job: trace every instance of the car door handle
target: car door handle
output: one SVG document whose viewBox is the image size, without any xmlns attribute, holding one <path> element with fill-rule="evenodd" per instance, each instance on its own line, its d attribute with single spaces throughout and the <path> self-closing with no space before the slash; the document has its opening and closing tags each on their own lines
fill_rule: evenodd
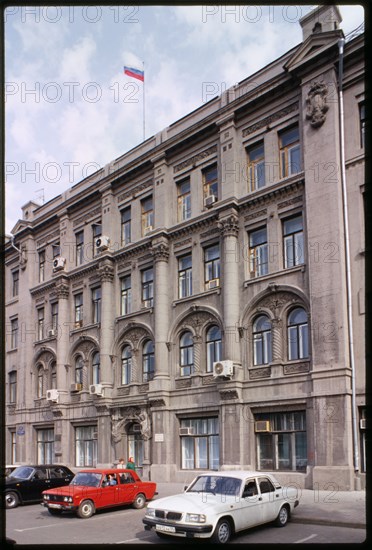
<svg viewBox="0 0 372 550">
<path fill-rule="evenodd" d="M 279 494 L 276 494 L 277 499 L 279 496 Z"/>
<path fill-rule="evenodd" d="M 258 497 L 260 498 L 257 500 L 262 501 L 262 497 Z"/>
</svg>

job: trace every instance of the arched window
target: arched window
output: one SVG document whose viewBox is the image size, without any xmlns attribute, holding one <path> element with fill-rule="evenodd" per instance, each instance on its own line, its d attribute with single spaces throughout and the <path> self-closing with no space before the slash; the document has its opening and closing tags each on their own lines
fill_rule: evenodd
<svg viewBox="0 0 372 550">
<path fill-rule="evenodd" d="M 37 370 L 37 397 L 39 398 L 43 397 L 44 375 L 43 367 L 40 364 Z"/>
<path fill-rule="evenodd" d="M 221 331 L 219 327 L 214 325 L 208 329 L 206 337 L 207 355 L 207 372 L 212 372 L 213 368 L 213 363 L 221 360 L 222 354 L 222 348 Z"/>
<path fill-rule="evenodd" d="M 288 339 L 288 359 L 292 360 L 308 358 L 309 354 L 308 343 L 308 321 L 306 312 L 302 307 L 297 307 L 291 311 L 288 317 L 288 325 L 287 329 Z"/>
<path fill-rule="evenodd" d="M 92 384 L 99 384 L 100 382 L 100 356 L 99 352 L 95 352 L 92 359 Z"/>
<path fill-rule="evenodd" d="M 256 318 L 253 324 L 253 345 L 254 365 L 256 366 L 270 363 L 272 360 L 272 340 L 271 323 L 269 319 L 266 315 L 261 315 Z"/>
<path fill-rule="evenodd" d="M 57 362 L 53 361 L 50 366 L 50 389 L 56 389 L 57 387 L 57 374 L 56 363 Z"/>
<path fill-rule="evenodd" d="M 125 345 L 122 351 L 121 360 L 122 364 L 121 373 L 121 384 L 124 385 L 129 384 L 131 381 L 132 356 L 130 345 Z"/>
<path fill-rule="evenodd" d="M 191 332 L 188 331 L 183 333 L 180 339 L 180 362 L 181 376 L 188 376 L 194 372 L 194 350 L 193 337 Z"/>
<path fill-rule="evenodd" d="M 143 381 L 146 382 L 153 379 L 154 375 L 154 369 L 155 371 L 154 364 L 155 363 L 154 356 L 154 345 L 151 340 L 147 340 L 143 347 Z"/>
<path fill-rule="evenodd" d="M 82 357 L 80 356 L 79 355 L 76 359 L 75 366 L 75 383 L 82 384 L 83 384 L 83 374 L 84 362 Z"/>
</svg>

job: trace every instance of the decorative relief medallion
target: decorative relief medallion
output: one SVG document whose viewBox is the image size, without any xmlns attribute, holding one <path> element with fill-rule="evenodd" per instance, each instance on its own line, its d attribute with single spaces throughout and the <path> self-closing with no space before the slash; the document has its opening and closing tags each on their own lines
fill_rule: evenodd
<svg viewBox="0 0 372 550">
<path fill-rule="evenodd" d="M 134 327 L 136 328 L 131 328 L 129 331 L 125 332 L 123 336 L 125 340 L 127 340 L 131 343 L 133 350 L 137 350 L 138 349 L 139 343 L 145 336 L 149 336 L 147 331 L 144 328 L 140 327 Z"/>
<path fill-rule="evenodd" d="M 202 378 L 202 384 L 205 385 L 212 384 L 216 382 L 216 381 L 213 375 L 209 376 L 206 376 Z"/>
<path fill-rule="evenodd" d="M 325 122 L 326 118 L 326 113 L 330 107 L 327 105 L 327 101 L 328 87 L 324 82 L 320 81 L 315 81 L 310 88 L 306 100 L 306 118 L 310 120 L 310 123 L 313 128 L 318 128 Z"/>
<path fill-rule="evenodd" d="M 235 390 L 222 390 L 224 391 L 220 391 L 220 398 L 223 400 L 227 400 L 236 399 L 239 397 L 237 391 Z"/>
<path fill-rule="evenodd" d="M 211 322 L 216 322 L 215 317 L 210 314 L 206 312 L 201 311 L 196 313 L 192 313 L 186 317 L 183 323 L 183 328 L 187 329 L 189 327 L 193 327 L 196 336 L 200 336 L 201 329 L 206 323 Z"/>
</svg>

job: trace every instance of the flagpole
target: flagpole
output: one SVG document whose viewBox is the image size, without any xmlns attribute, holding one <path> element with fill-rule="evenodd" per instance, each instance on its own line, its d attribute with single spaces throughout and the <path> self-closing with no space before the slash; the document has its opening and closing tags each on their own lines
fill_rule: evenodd
<svg viewBox="0 0 372 550">
<path fill-rule="evenodd" d="M 143 66 L 143 73 L 144 77 L 143 84 L 143 141 L 145 141 L 145 82 L 144 65 L 144 61 L 142 62 Z"/>
</svg>

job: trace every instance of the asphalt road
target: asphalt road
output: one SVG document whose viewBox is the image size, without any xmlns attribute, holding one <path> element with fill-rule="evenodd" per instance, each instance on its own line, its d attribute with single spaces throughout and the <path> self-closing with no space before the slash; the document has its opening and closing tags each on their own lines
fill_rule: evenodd
<svg viewBox="0 0 372 550">
<path fill-rule="evenodd" d="M 135 510 L 130 507 L 123 507 L 115 509 L 100 511 L 90 518 L 85 520 L 70 514 L 65 514 L 61 516 L 52 516 L 39 504 L 32 504 L 5 511 L 6 527 L 6 536 L 21 545 L 65 545 L 94 544 L 98 545 L 113 544 L 176 544 L 180 546 L 192 544 L 203 545 L 203 541 L 187 540 L 178 538 L 160 539 L 155 532 L 145 531 L 142 521 L 144 510 Z M 234 537 L 230 543 L 245 544 L 279 543 L 283 544 L 302 543 L 306 544 L 339 543 L 360 543 L 364 541 L 366 536 L 366 530 L 335 526 L 311 525 L 290 522 L 283 528 L 278 528 L 271 525 L 262 526 L 242 532 Z"/>
</svg>

